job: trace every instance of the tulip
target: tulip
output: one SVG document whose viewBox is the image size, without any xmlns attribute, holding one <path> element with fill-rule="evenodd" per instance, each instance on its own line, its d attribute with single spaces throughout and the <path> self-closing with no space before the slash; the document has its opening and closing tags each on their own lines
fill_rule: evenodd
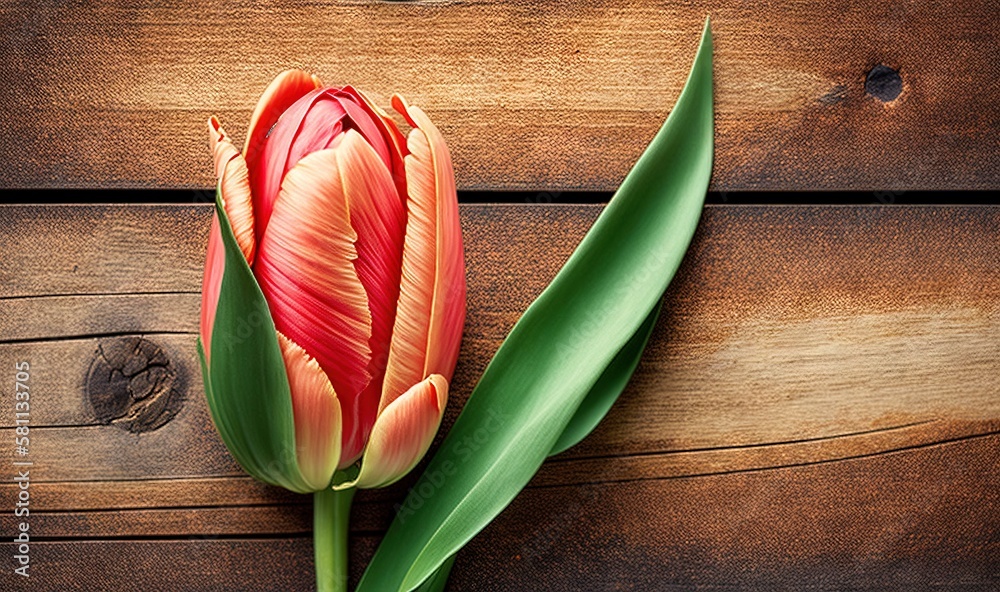
<svg viewBox="0 0 1000 592">
<path fill-rule="evenodd" d="M 391 118 L 353 87 L 324 87 L 315 76 L 294 69 L 280 74 L 267 88 L 253 112 L 242 154 L 213 116 L 207 123 L 218 182 L 217 209 L 209 240 L 202 295 L 200 341 L 206 390 L 214 422 L 232 455 L 253 477 L 303 493 L 386 486 L 402 477 L 418 463 L 438 431 L 457 357 L 465 315 L 465 277 L 455 186 L 449 152 L 439 132 L 422 110 L 393 95 L 392 106 L 413 128 L 405 138 Z M 317 568 L 320 572 L 320 514 L 343 513 L 350 499 L 317 496 Z"/>
</svg>

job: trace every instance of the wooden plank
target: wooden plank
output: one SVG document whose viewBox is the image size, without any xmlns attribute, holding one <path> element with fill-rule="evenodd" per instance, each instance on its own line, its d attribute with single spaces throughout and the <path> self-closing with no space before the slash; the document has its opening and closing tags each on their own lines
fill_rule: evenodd
<svg viewBox="0 0 1000 592">
<path fill-rule="evenodd" d="M 211 219 L 204 205 L 193 207 L 133 206 L 125 208 L 80 205 L 48 208 L 0 208 L 0 252 L 3 256 L 0 266 L 0 298 L 7 300 L 23 296 L 33 297 L 71 295 L 197 293 L 200 289 L 204 258 L 204 247 Z M 6 309 L 1 322 L 10 323 L 14 310 Z M 81 219 L 100 232 L 90 232 L 90 227 L 80 227 Z M 5 335 L 12 325 L 2 326 Z M 58 243 L 60 237 L 72 237 L 71 243 L 64 238 Z M 20 321 L 42 322 L 34 318 Z"/>
<path fill-rule="evenodd" d="M 745 589 L 976 590 L 1000 586 L 994 567 L 1000 560 L 1000 395 L 997 384 L 1000 344 L 1000 207 L 709 207 L 681 270 L 666 297 L 664 314 L 632 383 L 599 429 L 578 446 L 546 464 L 521 497 L 460 556 L 452 587 L 461 590 Z M 311 589 L 310 500 L 254 482 L 241 473 L 214 433 L 204 401 L 194 349 L 201 266 L 210 206 L 0 206 L 0 369 L 26 358 L 32 364 L 32 525 L 35 572 L 28 589 L 10 578 L 17 590 L 134 589 L 136 577 L 173 590 Z M 600 211 L 598 206 L 467 206 L 462 207 L 469 285 L 469 319 L 445 429 L 451 424 L 480 372 L 522 310 L 552 277 Z M 96 412 L 114 385 L 92 381 L 95 363 L 114 364 L 121 345 L 143 353 L 130 376 L 157 375 L 155 397 L 179 395 L 183 405 L 154 429 L 133 429 L 128 413 L 109 419 Z M 359 494 L 351 520 L 355 574 L 363 566 L 416 475 L 390 488 Z M 0 459 L 13 457 L 13 419 L 0 413 Z M 0 509 L 0 532 L 13 532 L 17 524 L 7 501 Z M 0 480 L 0 499 L 14 500 L 17 485 Z"/>
<path fill-rule="evenodd" d="M 49 296 L 0 300 L 0 329 L 6 342 L 30 342 L 56 335 L 62 337 L 98 335 L 113 331 L 120 333 L 172 333 L 197 331 L 200 293 L 171 294 L 108 294 L 81 296 Z"/>
<path fill-rule="evenodd" d="M 1000 586 L 1000 543 L 996 537 L 1000 524 L 998 488 L 983 489 L 985 483 L 997 483 L 1000 438 L 993 436 L 864 459 L 757 472 L 740 472 L 706 477 L 646 481 L 524 492 L 506 513 L 460 554 L 453 583 L 454 589 L 524 590 L 843 590 L 991 590 Z"/>
<path fill-rule="evenodd" d="M 197 539 L 185 541 L 101 541 L 77 543 L 53 542 L 36 543 L 32 549 L 39 568 L 29 580 L 11 582 L 12 590 L 107 590 L 143 592 L 151 590 L 210 590 L 222 592 L 241 592 L 251 590 L 311 590 L 315 587 L 310 539 L 305 538 L 296 539 L 232 540 Z M 251 562 L 257 569 L 246 568 Z M 374 548 L 374 541 L 368 544 Z"/>
<path fill-rule="evenodd" d="M 667 114 L 684 81 L 705 15 L 712 16 L 716 43 L 717 146 L 714 190 L 837 190 L 992 189 L 1000 182 L 1000 129 L 997 109 L 1000 33 L 988 23 L 996 8 L 991 0 L 946 3 L 858 2 L 823 4 L 808 1 L 663 3 L 611 0 L 542 4 L 526 1 L 268 3 L 267 7 L 210 0 L 182 3 L 130 1 L 36 5 L 7 0 L 0 7 L 0 56 L 7 78 L 0 90 L 6 132 L 0 139 L 0 188 L 214 187 L 203 123 L 214 112 L 236 137 L 242 137 L 253 105 L 270 78 L 289 65 L 309 68 L 331 83 L 353 83 L 387 106 L 389 93 L 400 92 L 428 111 L 452 146 L 459 186 L 464 189 L 613 190 Z M 866 91 L 866 76 L 882 63 L 901 76 L 899 97 L 886 103 Z"/>
<path fill-rule="evenodd" d="M 1000 560 L 998 505 L 997 480 L 1000 439 L 994 436 L 867 459 L 789 469 L 699 478 L 537 490 L 522 493 L 502 516 L 460 553 L 452 578 L 452 590 L 518 591 L 523 590 L 782 590 L 976 591 L 997 589 L 1000 579 L 995 567 Z M 255 539 L 203 536 L 179 540 L 125 540 L 49 541 L 33 544 L 35 572 L 30 584 L 14 581 L 14 590 L 172 589 L 178 590 L 311 590 L 313 562 L 310 539 L 301 536 Z M 352 538 L 352 583 L 378 543 L 376 536 L 359 534 Z M 9 553 L 13 544 L 4 542 L 0 548 Z M 233 524 L 246 523 L 234 515 Z"/>
</svg>

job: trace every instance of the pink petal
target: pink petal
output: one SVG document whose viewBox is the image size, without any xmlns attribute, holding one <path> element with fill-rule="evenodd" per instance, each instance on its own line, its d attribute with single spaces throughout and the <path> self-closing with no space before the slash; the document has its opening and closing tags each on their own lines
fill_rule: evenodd
<svg viewBox="0 0 1000 592">
<path fill-rule="evenodd" d="M 340 484 L 335 488 L 342 488 L 354 485 L 360 488 L 384 487 L 396 481 L 408 473 L 426 453 L 437 433 L 447 400 L 448 382 L 442 375 L 434 374 L 414 385 L 384 409 L 376 421 L 363 457 L 360 473 L 354 483 Z"/>
<path fill-rule="evenodd" d="M 344 437 L 347 450 L 360 434 L 358 400 L 371 378 L 368 369 L 371 359 L 372 316 L 369 311 L 368 298 L 355 266 L 358 254 L 355 244 L 359 238 L 351 225 L 338 150 L 324 150 L 307 155 L 286 175 L 268 227 L 260 244 L 254 272 L 267 301 L 277 329 L 315 358 L 331 381 L 341 403 Z"/>
<path fill-rule="evenodd" d="M 231 225 L 236 241 L 248 262 L 252 265 L 255 252 L 254 220 L 252 200 L 246 162 L 243 157 L 233 145 L 216 118 L 212 116 L 208 121 L 210 144 L 214 156 L 216 175 L 220 181 L 219 187 L 223 200 L 223 204 Z"/>
<path fill-rule="evenodd" d="M 206 364 L 210 361 L 212 331 L 219 297 L 225 264 L 225 258 L 218 215 L 214 214 L 210 231 L 203 278 L 200 323 L 200 333 Z"/>
<path fill-rule="evenodd" d="M 353 96 L 343 94 L 341 91 L 336 91 L 334 95 L 337 101 L 348 114 L 347 125 L 359 133 L 368 144 L 374 149 L 386 168 L 390 169 L 392 165 L 391 156 L 386 143 L 382 135 L 382 130 L 371 113 L 362 106 L 358 104 Z"/>
<path fill-rule="evenodd" d="M 283 177 L 301 158 L 312 152 L 337 146 L 343 132 L 352 129 L 356 130 L 376 152 L 393 175 L 398 191 L 404 190 L 405 184 L 401 154 L 398 150 L 398 130 L 388 125 L 361 95 L 348 86 L 341 89 L 327 87 L 306 93 L 285 110 L 266 138 L 262 138 L 257 148 L 258 156 L 250 165 L 250 176 L 258 222 L 257 229 L 258 238 L 264 234 Z"/>
<path fill-rule="evenodd" d="M 439 132 L 419 108 L 407 106 L 399 96 L 393 96 L 393 105 L 414 127 L 408 138 L 409 154 L 405 158 L 408 193 L 406 237 L 404 241 L 401 286 L 380 409 L 384 409 L 410 386 L 435 372 L 450 380 L 457 359 L 465 313 L 465 288 L 464 263 L 455 184 L 449 152 Z"/>
<path fill-rule="evenodd" d="M 337 94 L 351 97 L 360 106 L 364 109 L 378 128 L 389 153 L 390 159 L 387 165 L 392 173 L 392 177 L 396 184 L 399 195 L 405 202 L 406 190 L 405 170 L 403 158 L 406 154 L 405 139 L 392 119 L 363 93 L 350 86 L 342 87 Z"/>
<path fill-rule="evenodd" d="M 313 152 L 334 147 L 342 140 L 342 134 L 346 129 L 348 112 L 344 109 L 340 102 L 335 100 L 328 100 L 326 89 L 320 89 L 303 115 L 296 129 L 282 123 L 277 125 L 271 139 L 266 140 L 276 146 L 288 143 L 287 156 L 284 161 L 273 160 L 271 165 L 279 168 L 283 166 L 286 173 L 305 156 Z M 299 106 L 290 111 L 289 123 L 294 122 Z"/>
<path fill-rule="evenodd" d="M 341 447 L 341 409 L 335 392 L 328 378 L 317 362 L 300 347 L 279 332 L 277 336 L 285 363 L 291 394 L 295 431 L 296 454 L 301 474 L 313 490 L 319 490 L 329 486 L 340 459 Z"/>
<path fill-rule="evenodd" d="M 305 119 L 314 106 L 324 96 L 325 90 L 317 88 L 301 96 L 285 110 L 270 129 L 269 133 L 254 144 L 254 158 L 248 160 L 250 180 L 257 222 L 256 231 L 259 241 L 265 233 L 284 177 L 307 152 L 299 152 L 292 158 L 293 141 L 309 148 L 313 151 L 325 148 L 327 143 L 340 135 L 340 120 L 345 114 L 325 110 L 317 113 L 318 117 L 311 118 L 308 129 L 304 126 Z M 306 134 L 300 135 L 301 129 L 307 129 Z"/>
<path fill-rule="evenodd" d="M 318 78 L 301 70 L 291 69 L 279 74 L 268 86 L 260 98 L 251 117 L 244 149 L 248 162 L 253 163 L 256 159 L 258 146 L 284 111 L 301 97 L 322 85 Z"/>
<path fill-rule="evenodd" d="M 357 432 L 345 441 L 344 464 L 350 464 L 360 455 L 378 410 L 382 381 L 389 352 L 389 346 L 399 291 L 403 236 L 405 225 L 405 211 L 389 172 L 376 152 L 357 131 L 350 129 L 336 150 L 343 189 L 347 197 L 350 223 L 357 235 L 356 246 L 358 257 L 355 262 L 355 269 L 368 297 L 372 331 L 369 343 L 372 355 L 368 370 L 372 378 L 367 389 L 360 396 L 355 406 Z"/>
</svg>

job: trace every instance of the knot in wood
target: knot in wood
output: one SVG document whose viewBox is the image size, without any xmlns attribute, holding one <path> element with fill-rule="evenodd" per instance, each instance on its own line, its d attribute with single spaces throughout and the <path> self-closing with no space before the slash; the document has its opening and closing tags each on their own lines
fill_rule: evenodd
<svg viewBox="0 0 1000 592">
<path fill-rule="evenodd" d="M 163 426 L 175 416 L 183 404 L 183 398 L 177 385 L 178 375 L 169 358 L 160 346 L 142 337 L 101 339 L 89 369 L 86 386 L 86 391 L 97 421 L 103 424 L 113 424 L 135 433 L 151 431 Z"/>
<path fill-rule="evenodd" d="M 866 76 L 865 87 L 866 92 L 879 100 L 883 102 L 889 102 L 894 100 L 901 94 L 903 85 L 901 77 L 898 71 L 888 66 L 880 64 L 871 69 Z"/>
</svg>

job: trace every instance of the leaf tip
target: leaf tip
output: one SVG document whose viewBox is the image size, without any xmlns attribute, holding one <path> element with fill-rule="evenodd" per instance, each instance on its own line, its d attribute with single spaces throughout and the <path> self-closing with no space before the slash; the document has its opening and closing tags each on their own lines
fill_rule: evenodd
<svg viewBox="0 0 1000 592">
<path fill-rule="evenodd" d="M 706 15 L 705 21 L 702 34 L 702 40 L 699 49 L 706 47 L 711 49 L 713 45 L 712 34 L 711 19 L 710 15 Z"/>
</svg>

